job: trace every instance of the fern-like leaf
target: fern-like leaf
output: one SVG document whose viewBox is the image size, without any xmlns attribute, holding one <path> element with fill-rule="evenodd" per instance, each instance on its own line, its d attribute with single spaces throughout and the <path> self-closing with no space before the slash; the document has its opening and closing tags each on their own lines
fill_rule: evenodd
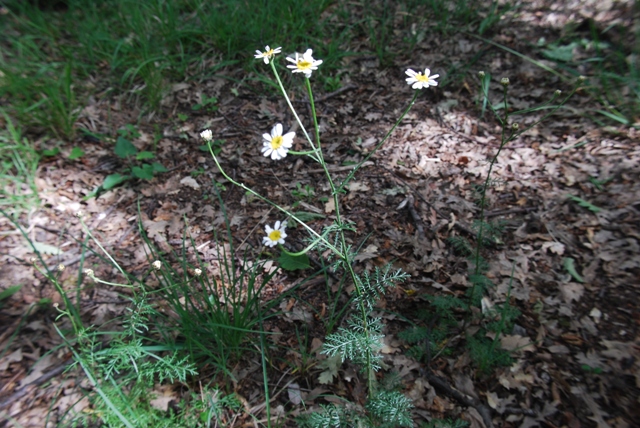
<svg viewBox="0 0 640 428">
<path fill-rule="evenodd" d="M 379 370 L 381 357 L 379 353 L 383 346 L 382 339 L 384 336 L 381 332 L 382 325 L 379 319 L 372 319 L 368 321 L 366 329 L 363 324 L 353 321 L 349 322 L 348 328 L 340 327 L 337 332 L 327 336 L 323 348 L 322 353 L 330 356 L 340 355 L 342 362 L 349 360 L 363 368 L 367 368 L 369 364 L 374 371 Z"/>
<path fill-rule="evenodd" d="M 376 267 L 372 275 L 367 271 L 357 277 L 359 284 L 359 294 L 353 301 L 357 304 L 364 303 L 369 311 L 375 304 L 385 293 L 388 288 L 395 287 L 396 283 L 404 281 L 410 276 L 399 269 L 391 273 L 391 265 L 387 264 L 383 269 Z"/>
<path fill-rule="evenodd" d="M 390 428 L 399 426 L 408 427 L 413 427 L 413 422 L 411 416 L 411 410 L 413 406 L 412 402 L 405 396 L 401 393 L 396 391 L 380 391 L 367 403 L 366 407 L 373 417 L 380 421 L 379 427 L 386 427 Z"/>
</svg>

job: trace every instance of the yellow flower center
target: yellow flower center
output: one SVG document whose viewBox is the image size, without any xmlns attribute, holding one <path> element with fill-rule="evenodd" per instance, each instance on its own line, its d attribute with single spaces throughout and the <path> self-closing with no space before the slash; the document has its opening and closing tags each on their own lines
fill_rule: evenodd
<svg viewBox="0 0 640 428">
<path fill-rule="evenodd" d="M 268 236 L 270 240 L 276 242 L 280 240 L 281 238 L 281 232 L 278 230 L 272 230 L 274 231 L 270 232 Z"/>
<path fill-rule="evenodd" d="M 311 68 L 312 64 L 312 63 L 303 59 L 300 59 L 297 63 L 298 70 L 299 69 L 303 70 Z"/>
<path fill-rule="evenodd" d="M 270 50 L 265 52 L 265 56 L 270 57 L 274 55 L 274 49 L 270 49 Z"/>
<path fill-rule="evenodd" d="M 282 146 L 283 142 L 283 137 L 281 136 L 277 136 L 273 137 L 270 143 L 272 149 L 275 150 L 279 149 Z"/>
<path fill-rule="evenodd" d="M 428 83 L 430 79 L 429 78 L 428 76 L 421 74 L 423 73 L 419 73 L 414 77 L 419 81 L 424 83 Z"/>
</svg>

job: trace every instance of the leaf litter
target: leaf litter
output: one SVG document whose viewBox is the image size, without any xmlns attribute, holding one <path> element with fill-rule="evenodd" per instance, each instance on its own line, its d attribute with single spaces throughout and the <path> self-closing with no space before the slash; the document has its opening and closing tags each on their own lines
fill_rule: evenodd
<svg viewBox="0 0 640 428">
<path fill-rule="evenodd" d="M 461 295 L 468 289 L 468 262 L 451 251 L 447 238 L 467 234 L 479 212 L 473 187 L 488 173 L 488 160 L 496 152 L 498 129 L 489 118 L 480 119 L 472 99 L 478 82 L 469 74 L 460 88 L 444 87 L 421 98 L 376 157 L 349 185 L 345 215 L 357 223 L 356 241 L 367 239 L 358 260 L 359 268 L 393 261 L 413 276 L 398 292 L 385 296 L 378 309 L 386 321 L 384 356 L 385 371 L 398 373 L 406 394 L 414 400 L 417 417 L 461 417 L 474 426 L 485 426 L 481 411 L 446 394 L 425 373 L 430 370 L 467 398 L 489 406 L 495 426 L 632 426 L 639 417 L 640 353 L 638 298 L 640 283 L 640 147 L 636 130 L 621 128 L 614 131 L 595 127 L 579 115 L 564 114 L 532 129 L 504 149 L 493 171 L 495 184 L 489 191 L 489 213 L 506 222 L 504 241 L 491 249 L 489 276 L 498 286 L 487 294 L 486 307 L 508 302 L 522 312 L 512 331 L 499 338 L 500 347 L 512 352 L 513 365 L 496 369 L 490 377 L 478 375 L 463 344 L 473 325 L 448 340 L 451 355 L 436 355 L 428 364 L 405 355 L 407 345 L 396 336 L 407 324 L 393 314 L 405 314 L 424 305 L 423 295 Z M 211 263 L 212 275 L 220 275 L 219 233 L 225 223 L 211 182 L 221 188 L 236 245 L 259 253 L 261 224 L 273 212 L 227 185 L 209 158 L 194 150 L 199 130 L 215 124 L 219 136 L 228 142 L 222 146 L 222 163 L 242 181 L 281 203 L 292 204 L 293 177 L 302 184 L 316 187 L 316 198 L 304 202 L 305 211 L 315 213 L 314 228 L 325 224 L 336 208 L 320 199 L 329 189 L 317 188 L 318 172 L 310 164 L 279 163 L 277 168 L 258 155 L 259 135 L 275 121 L 293 123 L 282 102 L 268 96 L 257 99 L 253 91 L 232 98 L 227 79 L 212 78 L 209 83 L 224 107 L 178 127 L 164 122 L 156 156 L 172 173 L 109 192 L 84 203 L 81 198 L 100 183 L 100 176 L 77 164 L 55 159 L 44 162 L 37 181 L 44 207 L 27 220 L 29 234 L 49 264 L 72 262 L 77 249 L 69 236 L 82 236 L 71 215 L 81 208 L 89 214 L 89 226 L 126 269 L 138 274 L 148 268 L 148 252 L 137 231 L 137 219 L 155 244 L 164 251 L 180 248 L 185 227 L 193 238 L 200 258 Z M 382 70 L 374 59 L 362 65 L 346 59 L 345 66 L 358 86 L 358 96 L 338 95 L 317 105 L 330 164 L 358 160 L 381 138 L 405 106 L 409 93 L 396 72 L 400 65 Z M 288 386 L 275 404 L 297 412 L 303 399 L 306 406 L 323 403 L 322 394 L 329 393 L 357 402 L 363 394 L 354 368 L 320 356 L 317 351 L 326 331 L 313 312 L 297 299 L 285 299 L 281 303 L 282 316 L 268 325 L 288 347 L 300 347 L 294 331 L 305 327 L 314 344 L 308 349 L 320 362 L 302 378 L 287 378 Z M 46 322 L 21 329 L 15 341 L 2 334 L 3 398 L 68 357 L 59 352 L 40 357 L 61 342 L 49 326 L 57 314 L 40 308 L 28 317 L 41 316 Z M 27 266 L 30 251 L 10 223 L 3 219 L 1 287 L 23 284 L 0 315 L 3 324 L 14 325 L 39 298 L 57 299 L 55 291 Z M 526 108 L 545 99 L 560 85 L 526 62 L 518 62 L 501 50 L 493 50 L 474 67 L 513 78 L 510 94 L 514 108 Z M 37 426 L 37 415 L 54 412 L 54 419 L 75 404 L 77 412 L 90 405 L 60 376 L 27 401 L 13 402 L 6 411 L 26 426 Z M 577 16 L 616 20 L 615 9 L 596 2 L 568 2 L 563 10 L 547 8 L 545 2 L 535 1 L 526 6 L 517 20 L 558 29 Z M 126 307 L 112 290 L 86 288 L 80 293 L 84 315 L 90 323 L 101 323 L 121 315 Z M 410 62 L 443 65 L 445 57 L 465 58 L 483 45 L 477 40 L 457 34 L 439 42 L 432 52 L 417 48 Z M 176 82 L 162 104 L 186 107 L 201 101 L 199 84 Z M 255 392 L 256 361 L 238 370 L 236 391 L 257 406 L 265 398 Z M 112 127 L 101 114 L 112 100 L 100 100 L 83 111 L 82 126 L 105 133 Z M 524 53 L 529 48 L 516 39 L 535 39 L 539 34 L 532 28 L 502 29 L 496 39 Z M 297 274 L 278 274 L 264 297 L 277 295 L 301 280 Z M 177 389 L 158 385 L 154 406 L 164 408 L 182 397 Z M 153 119 L 139 126 L 146 137 L 133 142 L 142 150 L 152 135 Z M 324 305 L 313 286 L 299 292 L 316 307 Z M 84 141 L 85 160 L 109 153 Z M 582 93 L 569 102 L 574 110 L 587 109 L 588 97 Z M 113 120 L 123 127 L 130 112 L 120 103 Z M 111 270 L 97 266 L 99 276 L 109 278 Z M 606 181 L 603 186 L 593 186 L 593 180 Z M 59 404 L 47 411 L 55 396 Z M 189 175 L 201 167 L 202 176 Z"/>
</svg>

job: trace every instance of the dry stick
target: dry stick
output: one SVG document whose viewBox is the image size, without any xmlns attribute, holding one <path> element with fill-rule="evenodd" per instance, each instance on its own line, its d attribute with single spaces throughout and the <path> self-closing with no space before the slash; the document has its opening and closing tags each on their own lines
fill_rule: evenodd
<svg viewBox="0 0 640 428">
<path fill-rule="evenodd" d="M 441 218 L 445 219 L 450 218 L 447 216 L 426 200 L 416 189 L 395 173 L 392 172 L 393 176 L 400 181 L 414 193 L 423 202 L 429 207 L 433 209 Z M 477 236 L 471 229 L 464 225 L 459 222 L 457 222 L 453 225 L 457 228 L 474 237 Z"/>
<path fill-rule="evenodd" d="M 355 165 L 346 165 L 342 166 L 328 166 L 327 168 L 329 172 L 334 172 L 349 171 L 353 169 Z M 298 173 L 301 174 L 324 173 L 326 171 L 323 169 L 312 169 L 310 170 L 299 171 Z M 367 161 L 361 165 L 361 167 L 370 166 L 375 163 L 371 161 Z"/>
<path fill-rule="evenodd" d="M 337 90 L 319 97 L 314 97 L 314 101 L 316 104 L 323 101 L 347 91 L 358 89 L 358 86 L 354 84 L 349 84 L 347 85 L 342 87 Z M 308 99 L 304 99 L 306 100 L 294 101 L 296 103 L 308 103 Z"/>
<path fill-rule="evenodd" d="M 415 200 L 412 194 L 408 195 L 407 208 L 416 226 L 419 236 L 423 238 L 425 237 L 424 229 L 421 218 L 417 212 L 414 205 Z"/>
<path fill-rule="evenodd" d="M 486 212 L 484 215 L 486 219 L 486 217 L 490 217 L 504 215 L 522 213 L 526 213 L 538 209 L 538 207 L 523 207 L 519 208 L 515 208 L 502 210 L 498 210 L 490 212 Z"/>
<path fill-rule="evenodd" d="M 62 364 L 50 371 L 44 374 L 32 382 L 24 386 L 19 389 L 13 394 L 6 399 L 0 402 L 0 409 L 6 408 L 13 403 L 19 400 L 34 390 L 38 386 L 59 375 L 65 371 L 73 362 L 70 361 Z"/>
<path fill-rule="evenodd" d="M 452 387 L 443 379 L 430 371 L 425 372 L 428 382 L 465 406 L 475 408 L 481 416 L 484 423 L 487 428 L 493 428 L 494 426 L 492 422 L 491 413 L 489 409 L 477 399 L 468 397 Z"/>
</svg>

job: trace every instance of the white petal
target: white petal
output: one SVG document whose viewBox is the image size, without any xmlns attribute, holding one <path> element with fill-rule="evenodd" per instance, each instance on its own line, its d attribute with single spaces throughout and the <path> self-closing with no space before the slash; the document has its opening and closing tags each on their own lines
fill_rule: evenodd
<svg viewBox="0 0 640 428">
<path fill-rule="evenodd" d="M 411 77 L 413 77 L 417 74 L 414 70 L 410 69 L 407 69 L 405 73 L 407 73 L 405 74 Z"/>
<path fill-rule="evenodd" d="M 272 140 L 272 136 L 270 134 L 266 133 L 264 133 L 263 136 L 263 138 L 269 142 Z"/>
<path fill-rule="evenodd" d="M 426 68 L 425 67 L 425 71 L 424 75 L 428 77 L 430 74 L 430 69 Z"/>
<path fill-rule="evenodd" d="M 435 74 L 435 75 L 430 76 L 430 79 L 435 79 L 439 77 L 439 74 Z"/>
</svg>

